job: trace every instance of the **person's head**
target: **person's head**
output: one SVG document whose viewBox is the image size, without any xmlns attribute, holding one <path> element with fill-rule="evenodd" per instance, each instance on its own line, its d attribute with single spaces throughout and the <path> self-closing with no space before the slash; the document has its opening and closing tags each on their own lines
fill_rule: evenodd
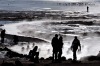
<svg viewBox="0 0 100 66">
<path fill-rule="evenodd" d="M 58 37 L 58 34 L 55 34 L 55 37 Z"/>
<path fill-rule="evenodd" d="M 33 50 L 34 51 L 36 52 L 38 48 L 38 46 L 35 46 Z"/>
<path fill-rule="evenodd" d="M 77 36 L 73 37 L 76 39 L 77 39 Z"/>
<path fill-rule="evenodd" d="M 62 40 L 63 39 L 61 35 L 60 35 L 59 39 Z"/>
</svg>

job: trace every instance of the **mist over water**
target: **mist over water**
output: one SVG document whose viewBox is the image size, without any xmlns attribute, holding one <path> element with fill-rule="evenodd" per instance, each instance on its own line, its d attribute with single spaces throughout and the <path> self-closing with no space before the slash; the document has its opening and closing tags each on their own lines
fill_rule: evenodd
<svg viewBox="0 0 100 66">
<path fill-rule="evenodd" d="M 43 57 L 46 58 L 50 56 L 52 56 L 52 50 L 51 41 L 54 36 L 56 33 L 60 33 L 63 37 L 64 44 L 63 49 L 63 56 L 65 56 L 68 60 L 68 58 L 72 58 L 72 53 L 70 49 L 69 49 L 71 45 L 74 38 L 74 36 L 78 36 L 79 39 L 81 43 L 82 49 L 82 51 L 80 52 L 78 52 L 78 59 L 80 59 L 82 57 L 86 56 L 95 55 L 95 57 L 98 53 L 100 49 L 99 46 L 100 40 L 99 42 L 100 38 L 100 35 L 97 33 L 96 32 L 100 31 L 100 26 L 94 25 L 88 26 L 79 24 L 79 27 L 75 26 L 77 27 L 70 26 L 65 24 L 60 25 L 58 24 L 51 24 L 54 23 L 58 23 L 62 21 L 58 20 L 37 20 L 35 21 L 22 21 L 18 23 L 12 24 L 7 24 L 3 27 L 1 27 L 7 30 L 5 31 L 9 34 L 23 35 L 26 36 L 37 37 L 45 40 L 49 42 L 50 43 L 35 43 L 35 45 L 39 47 L 39 50 L 38 50 L 40 53 L 39 57 Z M 22 46 L 22 44 L 11 46 L 13 47 L 8 47 L 14 51 L 24 54 L 28 54 L 29 50 L 30 50 L 34 47 L 33 44 L 33 43 L 29 43 L 24 44 Z M 27 46 L 28 44 L 30 48 L 27 51 Z M 22 51 L 22 47 L 26 48 L 24 49 L 26 50 Z M 15 28 L 10 28 L 13 27 Z M 85 35 L 83 34 L 86 33 Z M 18 48 L 20 49 L 17 49 Z"/>
</svg>

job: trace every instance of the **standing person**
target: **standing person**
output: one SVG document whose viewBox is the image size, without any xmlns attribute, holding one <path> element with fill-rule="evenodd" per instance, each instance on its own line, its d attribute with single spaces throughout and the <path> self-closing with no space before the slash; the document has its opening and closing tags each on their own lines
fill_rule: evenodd
<svg viewBox="0 0 100 66">
<path fill-rule="evenodd" d="M 5 29 L 1 31 L 1 43 L 4 43 L 5 31 Z"/>
<path fill-rule="evenodd" d="M 87 5 L 87 12 L 89 12 L 89 7 Z"/>
<path fill-rule="evenodd" d="M 29 55 L 30 61 L 32 61 L 36 63 L 39 63 L 39 52 L 37 52 L 38 48 L 38 46 L 36 46 L 32 49 L 34 50 L 30 50 Z"/>
<path fill-rule="evenodd" d="M 53 52 L 53 58 L 52 62 L 56 61 L 57 60 L 58 50 L 58 34 L 55 34 L 55 38 L 54 36 L 51 43 L 52 44 Z"/>
<path fill-rule="evenodd" d="M 62 52 L 63 44 L 63 38 L 60 34 L 59 41 L 59 51 L 57 52 L 59 52 L 58 56 L 58 60 L 61 61 Z"/>
<path fill-rule="evenodd" d="M 78 36 L 75 36 L 73 41 L 72 44 L 71 49 L 73 52 L 73 61 L 77 61 L 76 50 L 77 52 L 78 46 L 80 51 L 81 51 L 81 47 L 80 42 L 77 37 Z"/>
</svg>

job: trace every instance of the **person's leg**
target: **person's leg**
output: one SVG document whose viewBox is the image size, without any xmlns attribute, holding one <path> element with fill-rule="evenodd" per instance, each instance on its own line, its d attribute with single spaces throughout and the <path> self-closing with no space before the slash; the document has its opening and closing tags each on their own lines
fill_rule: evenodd
<svg viewBox="0 0 100 66">
<path fill-rule="evenodd" d="M 36 52 L 36 55 L 35 60 L 37 64 L 39 61 L 39 52 Z"/>
<path fill-rule="evenodd" d="M 52 54 L 53 59 L 52 57 L 52 62 L 54 62 L 55 57 L 55 53 L 53 48 L 53 56 Z"/>
<path fill-rule="evenodd" d="M 1 37 L 1 44 L 3 42 Z"/>
<path fill-rule="evenodd" d="M 73 61 L 76 61 L 77 59 L 76 54 L 76 50 L 77 49 L 73 50 Z"/>
<path fill-rule="evenodd" d="M 39 52 L 36 52 L 36 58 L 39 58 Z"/>
<path fill-rule="evenodd" d="M 61 61 L 62 49 L 59 50 L 58 59 Z"/>
<path fill-rule="evenodd" d="M 58 52 L 55 52 L 55 60 L 57 60 L 57 58 Z"/>
<path fill-rule="evenodd" d="M 4 35 L 3 37 L 3 44 L 4 42 Z"/>
<path fill-rule="evenodd" d="M 59 59 L 58 58 L 58 51 L 56 51 L 55 54 L 55 60 Z"/>
</svg>

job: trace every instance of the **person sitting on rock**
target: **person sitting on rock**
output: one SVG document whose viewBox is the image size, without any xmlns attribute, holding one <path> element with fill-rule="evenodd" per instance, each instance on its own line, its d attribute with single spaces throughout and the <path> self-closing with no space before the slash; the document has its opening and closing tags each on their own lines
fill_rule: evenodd
<svg viewBox="0 0 100 66">
<path fill-rule="evenodd" d="M 29 55 L 30 61 L 32 61 L 36 63 L 40 62 L 39 61 L 39 52 L 37 52 L 38 46 L 36 46 L 32 49 L 34 50 L 30 50 Z"/>
</svg>

